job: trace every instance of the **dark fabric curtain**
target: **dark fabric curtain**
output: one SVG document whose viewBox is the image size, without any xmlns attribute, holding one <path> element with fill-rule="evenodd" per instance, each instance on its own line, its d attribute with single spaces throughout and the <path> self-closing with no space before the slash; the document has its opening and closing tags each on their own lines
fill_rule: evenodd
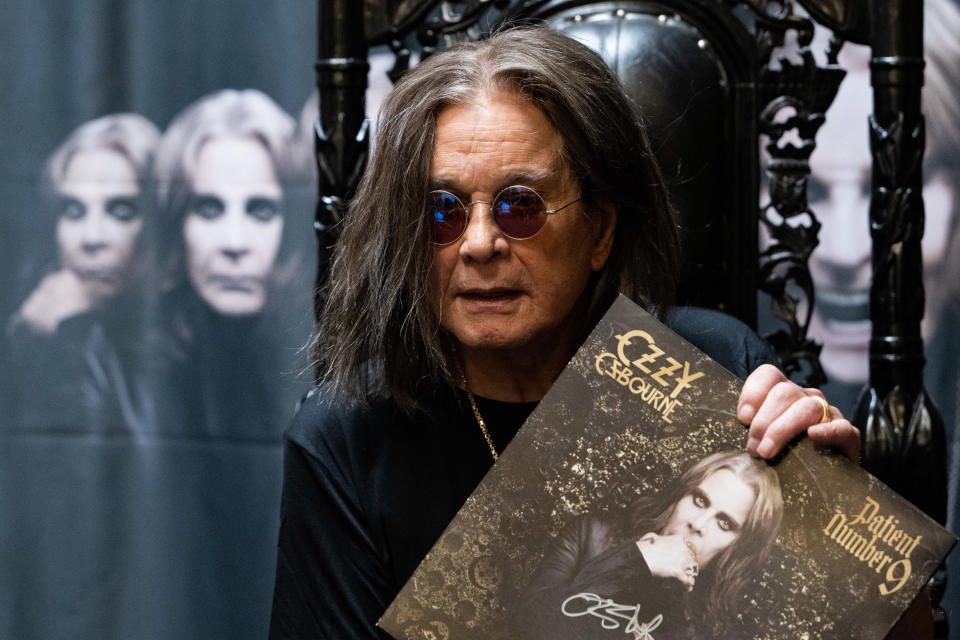
<svg viewBox="0 0 960 640">
<path fill-rule="evenodd" d="M 311 220 L 315 185 L 309 170 L 310 127 L 316 34 L 316 3 L 290 0 L 10 0 L 0 8 L 0 362 L 0 638 L 266 638 L 272 589 L 279 501 L 282 433 L 310 379 L 300 347 L 309 339 L 314 264 Z M 184 108 L 202 103 L 225 105 L 203 140 L 244 139 L 262 165 L 206 165 L 204 176 L 228 173 L 228 179 L 200 189 L 203 143 L 193 150 L 164 134 Z M 195 155 L 185 177 L 131 160 L 131 138 L 149 158 L 165 145 L 171 157 Z M 51 181 L 43 173 L 54 154 L 83 133 L 110 139 L 78 146 Z M 102 206 L 72 192 L 90 185 L 134 190 Z M 164 186 L 173 193 L 185 181 L 186 204 L 158 197 Z M 221 186 L 248 189 L 233 206 Z M 104 118 L 120 112 L 143 117 L 112 121 Z M 119 158 L 120 168 L 107 178 L 98 177 Z M 201 228 L 198 241 L 187 229 Z"/>
</svg>

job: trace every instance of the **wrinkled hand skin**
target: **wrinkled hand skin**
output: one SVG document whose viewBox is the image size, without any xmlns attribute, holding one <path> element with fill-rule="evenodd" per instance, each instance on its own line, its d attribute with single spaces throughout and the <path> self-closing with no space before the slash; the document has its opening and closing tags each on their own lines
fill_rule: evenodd
<svg viewBox="0 0 960 640">
<path fill-rule="evenodd" d="M 791 381 L 776 367 L 764 364 L 750 374 L 744 383 L 738 404 L 737 417 L 749 430 L 746 448 L 748 452 L 763 458 L 773 458 L 793 439 L 804 432 L 817 445 L 836 449 L 853 462 L 859 462 L 860 432 L 846 419 L 836 407 L 830 406 L 829 421 L 822 423 L 823 406 L 819 399 L 825 397 L 818 389 L 802 387 Z"/>
</svg>

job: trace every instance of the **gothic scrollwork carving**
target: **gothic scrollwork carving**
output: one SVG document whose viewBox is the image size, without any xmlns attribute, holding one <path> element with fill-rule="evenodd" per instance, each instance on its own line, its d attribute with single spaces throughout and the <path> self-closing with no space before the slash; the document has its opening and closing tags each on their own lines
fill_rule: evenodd
<svg viewBox="0 0 960 640">
<path fill-rule="evenodd" d="M 809 20 L 791 14 L 790 3 L 781 4 L 777 13 L 769 14 L 765 3 L 748 2 L 757 17 L 757 42 L 764 55 L 761 75 L 759 131 L 768 141 L 765 147 L 768 159 L 765 170 L 769 200 L 760 207 L 760 222 L 771 240 L 760 256 L 760 289 L 770 296 L 772 315 L 787 326 L 766 337 L 777 351 L 787 373 L 809 386 L 822 385 L 826 378 L 819 360 L 820 346 L 807 337 L 814 301 L 814 288 L 807 261 L 818 242 L 817 236 L 821 226 L 807 202 L 807 186 L 810 172 L 809 159 L 815 147 L 815 135 L 825 119 L 824 114 L 834 98 L 845 73 L 840 67 L 819 67 L 809 47 L 814 27 Z M 800 63 L 781 57 L 777 69 L 768 65 L 774 49 L 784 43 L 786 30 L 796 30 Z"/>
<path fill-rule="evenodd" d="M 889 283 L 888 287 L 873 287 L 871 303 L 876 310 L 883 310 L 885 314 L 896 313 L 897 305 L 906 305 L 914 309 L 923 310 L 923 287 L 902 287 L 905 280 L 900 274 L 907 267 L 903 262 L 903 252 L 892 250 L 908 242 L 919 246 L 922 235 L 922 216 L 913 215 L 917 200 L 913 185 L 918 184 L 924 143 L 924 129 L 922 117 L 910 131 L 905 131 L 904 116 L 900 113 L 889 127 L 883 128 L 872 115 L 870 119 L 871 146 L 873 150 L 877 181 L 874 187 L 874 198 L 870 213 L 870 225 L 874 246 L 890 248 L 878 253 L 874 263 L 874 277 L 877 282 Z M 923 313 L 914 313 L 918 323 Z"/>
</svg>

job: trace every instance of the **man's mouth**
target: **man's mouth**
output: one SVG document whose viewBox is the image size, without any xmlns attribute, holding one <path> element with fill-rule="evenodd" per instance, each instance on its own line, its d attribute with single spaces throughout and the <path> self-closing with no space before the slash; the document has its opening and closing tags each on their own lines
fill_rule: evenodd
<svg viewBox="0 0 960 640">
<path fill-rule="evenodd" d="M 519 291 L 514 289 L 500 288 L 492 289 L 470 289 L 462 291 L 458 294 L 462 297 L 481 300 L 495 300 L 516 297 L 520 295 Z"/>
</svg>

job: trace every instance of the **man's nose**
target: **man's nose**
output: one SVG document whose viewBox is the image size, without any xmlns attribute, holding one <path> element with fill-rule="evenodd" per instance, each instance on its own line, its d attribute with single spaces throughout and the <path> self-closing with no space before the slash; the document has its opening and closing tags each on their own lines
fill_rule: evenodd
<svg viewBox="0 0 960 640">
<path fill-rule="evenodd" d="M 464 232 L 462 243 L 460 247 L 460 255 L 473 261 L 483 263 L 502 253 L 506 244 L 505 237 L 493 221 L 490 202 L 485 201 L 473 201 L 467 206 L 470 210 L 467 227 Z"/>
</svg>

